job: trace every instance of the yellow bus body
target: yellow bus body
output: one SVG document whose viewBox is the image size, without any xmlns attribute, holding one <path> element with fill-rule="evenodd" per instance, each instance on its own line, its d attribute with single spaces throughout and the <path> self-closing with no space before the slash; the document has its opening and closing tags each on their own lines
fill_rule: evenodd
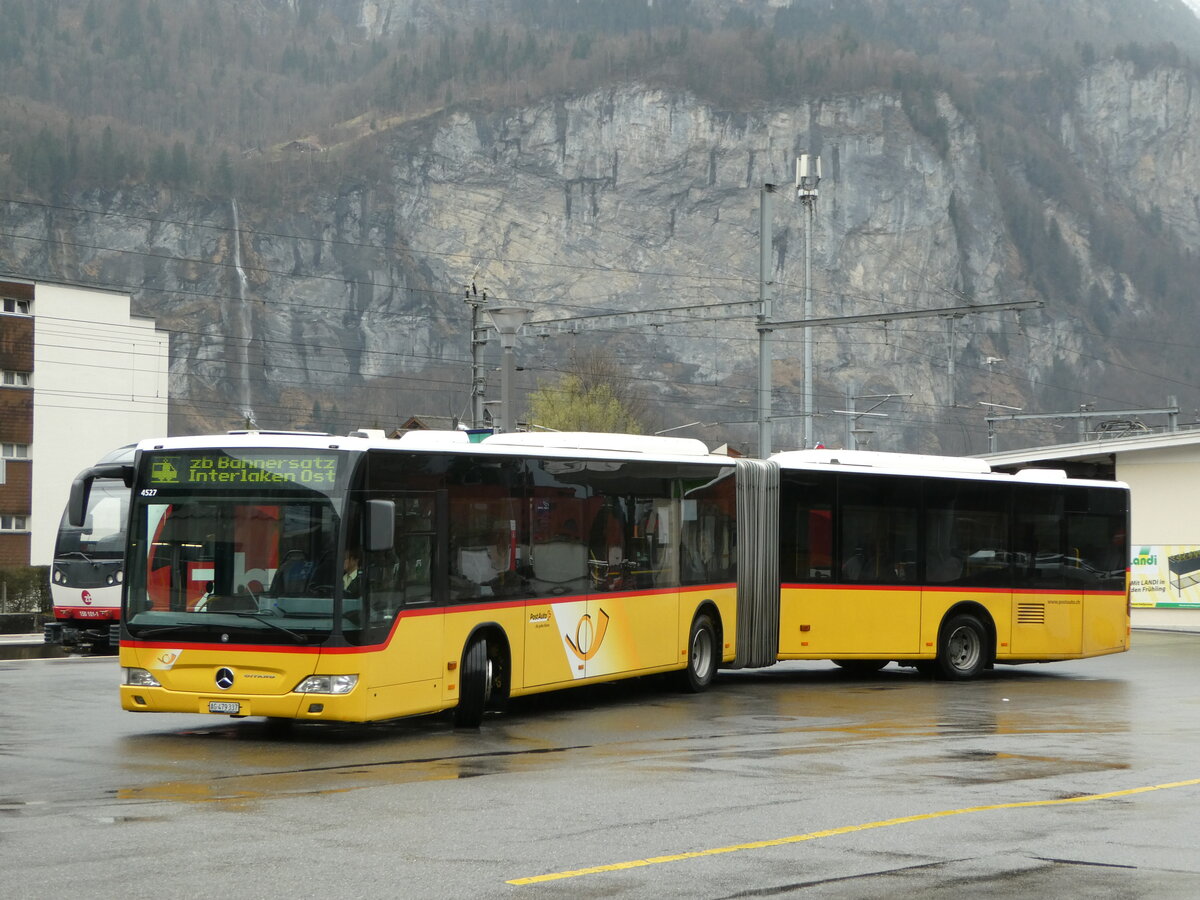
<svg viewBox="0 0 1200 900">
<path fill-rule="evenodd" d="M 696 614 L 705 605 L 715 609 L 723 663 L 733 661 L 736 630 L 736 599 L 733 584 L 663 591 L 619 593 L 405 610 L 398 618 L 386 644 L 366 647 L 314 648 L 209 643 L 175 647 L 168 641 L 125 641 L 120 648 L 121 667 L 146 669 L 161 686 L 121 685 L 122 708 L 141 712 L 176 712 L 331 721 L 377 721 L 453 708 L 459 701 L 459 674 L 465 647 L 482 627 L 505 642 L 511 670 L 510 697 L 682 669 L 687 666 L 689 633 Z M 297 693 L 294 689 L 309 675 L 358 675 L 357 684 L 347 694 Z M 217 675 L 226 668 L 234 684 L 225 690 L 217 685 Z"/>
<path fill-rule="evenodd" d="M 1119 591 L 1047 591 L 1029 592 L 972 588 L 884 587 L 785 585 L 781 593 L 779 659 L 840 659 L 933 660 L 937 655 L 940 626 L 954 608 L 981 610 L 993 637 L 996 663 L 1067 660 L 1123 652 L 1131 645 L 1128 593 Z"/>
</svg>

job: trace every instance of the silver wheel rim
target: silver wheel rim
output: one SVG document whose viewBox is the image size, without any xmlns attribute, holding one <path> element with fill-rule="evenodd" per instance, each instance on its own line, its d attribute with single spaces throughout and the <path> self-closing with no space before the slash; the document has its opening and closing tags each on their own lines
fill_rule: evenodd
<svg viewBox="0 0 1200 900">
<path fill-rule="evenodd" d="M 947 643 L 948 662 L 956 671 L 970 671 L 978 665 L 982 650 L 981 640 L 976 630 L 968 626 L 960 626 L 952 632 Z"/>
<path fill-rule="evenodd" d="M 485 705 L 490 701 L 493 687 L 493 661 L 490 656 L 486 658 L 483 699 Z"/>
<path fill-rule="evenodd" d="M 712 642 L 709 632 L 704 629 L 699 629 L 693 638 L 692 651 L 693 673 L 700 679 L 706 678 L 711 668 L 713 655 Z"/>
</svg>

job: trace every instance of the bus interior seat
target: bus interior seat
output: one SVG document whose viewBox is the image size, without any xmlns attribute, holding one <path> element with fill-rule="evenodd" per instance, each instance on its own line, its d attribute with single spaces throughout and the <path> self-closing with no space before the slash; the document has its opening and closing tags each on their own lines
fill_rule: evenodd
<svg viewBox="0 0 1200 900">
<path fill-rule="evenodd" d="M 308 586 L 315 565 L 307 559 L 301 550 L 291 550 L 286 553 L 272 580 L 269 592 L 270 596 L 293 595 L 304 593 Z"/>
</svg>

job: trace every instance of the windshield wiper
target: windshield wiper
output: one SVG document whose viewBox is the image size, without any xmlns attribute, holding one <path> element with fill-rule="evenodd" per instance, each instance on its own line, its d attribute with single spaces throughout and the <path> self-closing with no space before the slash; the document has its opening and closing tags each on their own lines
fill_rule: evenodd
<svg viewBox="0 0 1200 900">
<path fill-rule="evenodd" d="M 275 622 L 270 621 L 269 614 L 257 611 L 225 611 L 224 614 L 252 618 L 280 631 L 290 636 L 299 643 L 307 643 L 308 637 L 293 631 Z"/>
<path fill-rule="evenodd" d="M 89 563 L 95 564 L 95 560 L 90 557 L 86 554 L 78 550 L 68 551 L 61 553 L 60 558 L 72 557 L 77 556 Z"/>
<path fill-rule="evenodd" d="M 197 627 L 197 623 L 180 623 L 178 624 L 148 627 L 139 629 L 136 635 L 139 639 L 165 633 L 189 629 Z"/>
</svg>

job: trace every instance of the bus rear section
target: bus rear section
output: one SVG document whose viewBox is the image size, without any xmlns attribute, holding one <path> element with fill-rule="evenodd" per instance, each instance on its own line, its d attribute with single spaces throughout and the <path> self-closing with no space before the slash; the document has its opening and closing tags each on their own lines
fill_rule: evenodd
<svg viewBox="0 0 1200 900">
<path fill-rule="evenodd" d="M 1129 648 L 1128 545 L 1129 491 L 1119 483 L 1076 480 L 1054 473 L 993 474 L 981 461 L 828 452 L 782 455 L 780 531 L 781 586 L 780 659 L 829 659 L 848 669 L 870 671 L 894 661 L 949 680 L 968 679 L 995 665 L 1064 660 L 1121 652 Z"/>
</svg>

